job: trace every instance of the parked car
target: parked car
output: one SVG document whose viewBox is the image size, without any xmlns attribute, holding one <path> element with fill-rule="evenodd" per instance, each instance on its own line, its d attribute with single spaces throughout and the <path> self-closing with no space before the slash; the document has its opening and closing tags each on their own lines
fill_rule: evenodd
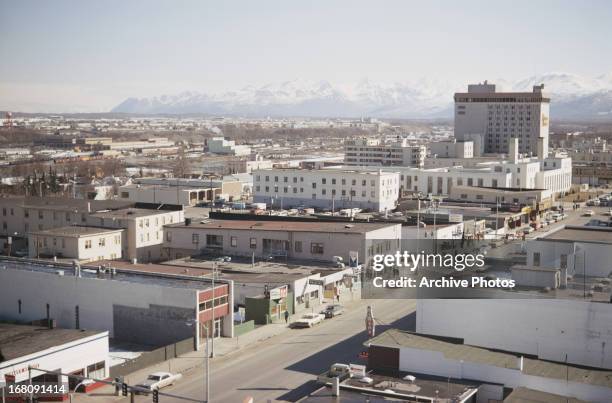
<svg viewBox="0 0 612 403">
<path fill-rule="evenodd" d="M 325 317 L 326 318 L 332 318 L 335 316 L 341 315 L 344 311 L 344 307 L 342 305 L 336 304 L 334 305 L 330 305 L 326 307 L 326 309 L 321 312 Z"/>
<path fill-rule="evenodd" d="M 594 216 L 595 214 L 593 210 L 586 210 L 583 214 L 583 216 L 590 217 Z"/>
<path fill-rule="evenodd" d="M 172 385 L 183 376 L 180 374 L 174 374 L 167 372 L 156 372 L 149 375 L 146 380 L 137 384 L 136 387 L 142 388 L 150 391 L 157 390 Z"/>
<path fill-rule="evenodd" d="M 533 232 L 535 231 L 534 228 L 530 227 L 527 227 L 522 230 L 522 231 L 524 234 L 528 234 Z"/>
<path fill-rule="evenodd" d="M 301 318 L 297 320 L 292 323 L 292 327 L 303 328 L 312 327 L 320 323 L 325 319 L 325 315 L 316 313 L 306 313 Z"/>
<path fill-rule="evenodd" d="M 612 209 L 610 209 L 602 213 L 605 216 L 612 216 Z"/>
</svg>

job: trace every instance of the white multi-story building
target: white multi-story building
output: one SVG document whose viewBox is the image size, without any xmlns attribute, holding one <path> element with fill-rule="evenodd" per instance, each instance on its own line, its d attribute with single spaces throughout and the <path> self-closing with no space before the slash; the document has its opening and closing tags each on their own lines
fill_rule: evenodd
<svg viewBox="0 0 612 403">
<path fill-rule="evenodd" d="M 470 168 L 455 166 L 440 168 L 425 169 L 397 167 L 381 169 L 400 172 L 400 183 L 403 190 L 435 195 L 447 195 L 451 194 L 453 186 L 467 186 L 501 188 L 538 189 L 550 191 L 554 195 L 562 194 L 570 190 L 572 179 L 572 163 L 570 158 L 563 155 L 547 156 L 543 158 L 521 158 L 517 151 L 518 147 L 518 139 L 510 139 L 510 159 L 505 160 L 481 162 Z"/>
<path fill-rule="evenodd" d="M 83 262 L 120 259 L 122 255 L 122 247 L 121 243 L 123 229 L 118 229 L 114 230 L 95 227 L 75 226 L 63 227 L 33 232 L 29 234 L 29 256 L 37 258 L 42 257 L 52 257 L 76 259 Z"/>
<path fill-rule="evenodd" d="M 208 151 L 212 153 L 226 155 L 242 156 L 251 154 L 251 147 L 244 145 L 236 145 L 234 140 L 227 140 L 222 137 L 214 137 L 207 140 Z"/>
<path fill-rule="evenodd" d="M 550 99 L 543 91 L 543 85 L 533 87 L 533 92 L 497 92 L 494 84 L 485 83 L 469 85 L 467 93 L 455 93 L 455 138 L 460 141 L 466 141 L 471 140 L 475 142 L 475 156 L 484 153 L 508 153 L 510 138 L 519 138 L 519 151 L 526 154 L 535 151 L 538 139 L 544 138 L 545 151 L 548 147 L 549 125 L 549 107 Z"/>
<path fill-rule="evenodd" d="M 331 169 L 315 169 L 311 170 L 288 168 L 276 168 L 269 170 L 259 170 L 254 172 L 254 202 L 267 203 L 275 207 L 294 207 L 301 206 L 328 209 L 355 208 L 367 209 L 381 212 L 395 209 L 399 193 L 399 174 L 395 172 L 361 170 Z"/>
<path fill-rule="evenodd" d="M 383 166 L 404 166 L 423 167 L 426 154 L 426 147 L 423 145 L 413 145 L 408 143 L 407 139 L 402 139 L 395 142 L 385 143 L 377 139 L 364 138 L 354 139 L 346 140 L 344 144 L 345 155 L 344 162 L 347 165 L 370 166 L 382 165 Z"/>
<path fill-rule="evenodd" d="M 160 245 L 163 241 L 162 227 L 166 224 L 182 222 L 184 218 L 184 210 L 179 206 L 139 203 L 110 200 L 92 200 L 57 198 L 30 198 L 17 197 L 0 199 L 0 236 L 26 239 L 29 233 L 65 227 L 82 226 L 116 229 L 124 229 L 121 242 L 122 249 L 120 256 L 125 259 L 147 262 L 158 259 L 161 251 Z"/>
<path fill-rule="evenodd" d="M 449 141 L 432 142 L 427 145 L 429 156 L 437 158 L 458 158 L 462 159 L 473 158 L 474 154 L 474 141 L 459 141 L 453 140 Z"/>
</svg>

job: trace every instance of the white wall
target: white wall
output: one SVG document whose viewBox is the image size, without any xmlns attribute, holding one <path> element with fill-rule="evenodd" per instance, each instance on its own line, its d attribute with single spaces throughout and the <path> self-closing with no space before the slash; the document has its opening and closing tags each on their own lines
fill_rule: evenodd
<svg viewBox="0 0 612 403">
<path fill-rule="evenodd" d="M 427 334 L 461 338 L 468 344 L 483 347 L 534 355 L 542 359 L 560 362 L 565 362 L 567 353 L 567 363 L 612 369 L 612 333 L 609 328 L 612 321 L 612 304 L 555 299 L 537 299 L 511 300 L 505 299 L 483 300 L 431 300 L 419 299 L 417 303 L 417 332 Z"/>
<path fill-rule="evenodd" d="M 58 327 L 75 328 L 75 306 L 79 305 L 79 320 L 80 328 L 88 329 L 109 330 L 111 338 L 114 334 L 113 305 L 122 305 L 147 309 L 152 304 L 195 309 L 196 291 L 191 289 L 166 287 L 160 285 L 92 278 L 79 277 L 13 269 L 0 269 L 0 317 L 11 320 L 28 321 L 46 318 L 46 304 L 50 304 L 50 317 L 57 320 Z M 22 300 L 22 314 L 18 312 L 18 299 Z"/>
<path fill-rule="evenodd" d="M 28 365 L 34 366 L 41 369 L 52 370 L 59 370 L 63 373 L 72 373 L 82 369 L 86 375 L 87 366 L 104 361 L 105 363 L 105 377 L 108 373 L 109 359 L 108 360 L 109 344 L 108 332 L 105 331 L 98 334 L 86 337 L 78 340 L 63 344 L 31 354 L 11 360 L 5 361 L 0 363 L 0 379 L 4 380 L 4 374 L 15 374 L 15 382 L 27 381 L 28 377 Z M 32 377 L 43 375 L 43 372 L 32 371 Z"/>
</svg>

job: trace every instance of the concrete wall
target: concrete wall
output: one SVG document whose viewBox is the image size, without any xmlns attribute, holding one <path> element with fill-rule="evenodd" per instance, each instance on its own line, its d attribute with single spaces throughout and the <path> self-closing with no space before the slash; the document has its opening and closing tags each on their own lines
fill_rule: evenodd
<svg viewBox="0 0 612 403">
<path fill-rule="evenodd" d="M 106 279 L 88 278 L 12 269 L 0 269 L 0 318 L 6 320 L 31 321 L 46 317 L 46 303 L 50 308 L 50 317 L 57 320 L 58 327 L 75 328 L 75 307 L 79 305 L 79 318 L 80 328 L 104 330 L 108 330 L 111 337 L 115 337 L 115 327 L 120 330 L 120 335 L 125 335 L 127 325 L 131 325 L 133 335 L 130 340 L 147 345 L 153 337 L 166 337 L 161 335 L 153 336 L 135 326 L 143 312 L 159 325 L 159 332 L 165 332 L 169 336 L 177 334 L 193 336 L 194 332 L 193 328 L 184 323 L 185 333 L 175 328 L 181 324 L 176 321 L 172 329 L 163 325 L 185 315 L 185 309 L 193 310 L 192 320 L 195 320 L 196 298 L 196 290 L 170 287 L 153 284 L 144 284 Z M 22 313 L 18 313 L 18 300 L 22 300 Z M 116 311 L 120 306 L 133 308 L 130 312 L 126 309 Z M 128 321 L 120 324 L 115 321 L 124 319 Z M 130 319 L 129 312 L 134 313 Z"/>
<path fill-rule="evenodd" d="M 431 300 L 419 299 L 417 303 L 417 332 L 427 334 L 461 338 L 467 344 L 533 355 L 546 360 L 566 362 L 574 364 L 612 369 L 612 334 L 609 329 L 612 318 L 612 304 L 585 302 L 578 300 L 541 299 L 508 300 L 504 299 L 488 300 Z"/>
</svg>

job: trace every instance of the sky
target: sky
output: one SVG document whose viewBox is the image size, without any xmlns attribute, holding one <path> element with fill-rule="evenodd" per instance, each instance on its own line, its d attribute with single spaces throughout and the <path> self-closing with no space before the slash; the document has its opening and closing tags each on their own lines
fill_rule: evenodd
<svg viewBox="0 0 612 403">
<path fill-rule="evenodd" d="M 32 112 L 106 112 L 128 97 L 143 97 L 187 91 L 222 92 L 248 86 L 295 79 L 324 80 L 337 84 L 349 84 L 367 78 L 375 82 L 403 82 L 423 79 L 456 82 L 469 82 L 501 77 L 511 81 L 549 72 L 567 72 L 593 77 L 612 72 L 612 1 L 516 0 L 502 2 L 473 0 L 387 1 L 249 1 L 131 0 L 67 1 L 0 0 L 0 110 Z"/>
</svg>

